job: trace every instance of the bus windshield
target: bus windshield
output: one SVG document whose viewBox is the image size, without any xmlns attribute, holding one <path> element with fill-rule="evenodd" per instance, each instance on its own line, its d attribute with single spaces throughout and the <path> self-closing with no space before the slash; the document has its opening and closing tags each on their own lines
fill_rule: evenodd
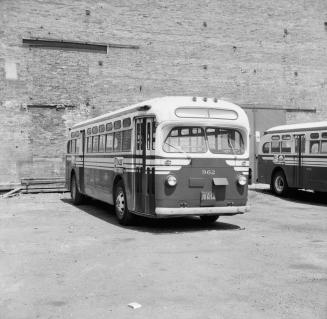
<svg viewBox="0 0 327 319">
<path fill-rule="evenodd" d="M 210 151 L 215 154 L 235 154 L 239 155 L 244 153 L 244 144 L 242 136 L 238 131 L 234 129 L 218 128 L 206 128 L 206 134 L 209 147 Z"/>
<path fill-rule="evenodd" d="M 163 148 L 165 152 L 172 153 L 204 153 L 208 150 L 205 142 L 205 138 L 204 129 L 199 127 L 174 127 L 170 132 L 164 143 Z"/>
<path fill-rule="evenodd" d="M 170 153 L 206 153 L 208 149 L 215 154 L 233 154 L 239 155 L 244 153 L 244 144 L 242 136 L 240 132 L 234 129 L 228 128 L 207 127 L 205 130 L 200 127 L 176 127 L 171 130 L 166 139 L 163 146 L 163 151 Z"/>
</svg>

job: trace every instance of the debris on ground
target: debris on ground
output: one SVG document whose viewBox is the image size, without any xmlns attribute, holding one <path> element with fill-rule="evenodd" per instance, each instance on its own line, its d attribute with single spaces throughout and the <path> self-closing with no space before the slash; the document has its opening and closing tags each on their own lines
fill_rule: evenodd
<svg viewBox="0 0 327 319">
<path fill-rule="evenodd" d="M 136 302 L 131 302 L 133 303 L 128 304 L 128 308 L 129 307 L 133 309 L 137 309 L 142 307 L 142 305 Z"/>
<path fill-rule="evenodd" d="M 2 195 L 0 195 L 1 198 L 6 198 L 15 196 L 19 194 L 22 188 L 23 187 L 18 187 Z"/>
</svg>

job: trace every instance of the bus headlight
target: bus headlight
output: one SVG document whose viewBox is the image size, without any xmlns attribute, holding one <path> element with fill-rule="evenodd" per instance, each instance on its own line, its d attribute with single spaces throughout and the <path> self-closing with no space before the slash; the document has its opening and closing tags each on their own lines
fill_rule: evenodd
<svg viewBox="0 0 327 319">
<path fill-rule="evenodd" d="M 239 184 L 239 185 L 243 186 L 246 185 L 247 181 L 247 177 L 244 175 L 240 175 L 242 174 L 238 175 L 238 180 L 237 180 Z"/>
<path fill-rule="evenodd" d="M 177 181 L 176 177 L 172 175 L 168 175 L 166 178 L 166 182 L 169 186 L 174 187 L 172 186 L 176 186 L 177 182 Z"/>
</svg>

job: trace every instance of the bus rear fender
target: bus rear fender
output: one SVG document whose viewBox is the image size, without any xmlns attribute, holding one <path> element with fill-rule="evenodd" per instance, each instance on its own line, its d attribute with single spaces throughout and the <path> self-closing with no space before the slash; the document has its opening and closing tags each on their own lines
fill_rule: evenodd
<svg viewBox="0 0 327 319">
<path fill-rule="evenodd" d="M 71 182 L 74 175 L 76 178 L 77 186 L 78 184 L 78 175 L 75 169 L 73 168 L 70 173 L 69 178 L 70 179 L 66 181 L 66 187 L 68 190 L 69 192 L 71 189 Z"/>
</svg>

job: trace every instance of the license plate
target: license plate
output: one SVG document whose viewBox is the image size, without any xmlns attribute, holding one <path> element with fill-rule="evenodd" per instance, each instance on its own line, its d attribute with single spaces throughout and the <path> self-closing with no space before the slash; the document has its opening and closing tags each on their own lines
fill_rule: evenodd
<svg viewBox="0 0 327 319">
<path fill-rule="evenodd" d="M 204 206 L 208 206 L 213 205 L 216 200 L 215 194 L 213 192 L 209 191 L 201 191 L 201 205 Z"/>
</svg>

